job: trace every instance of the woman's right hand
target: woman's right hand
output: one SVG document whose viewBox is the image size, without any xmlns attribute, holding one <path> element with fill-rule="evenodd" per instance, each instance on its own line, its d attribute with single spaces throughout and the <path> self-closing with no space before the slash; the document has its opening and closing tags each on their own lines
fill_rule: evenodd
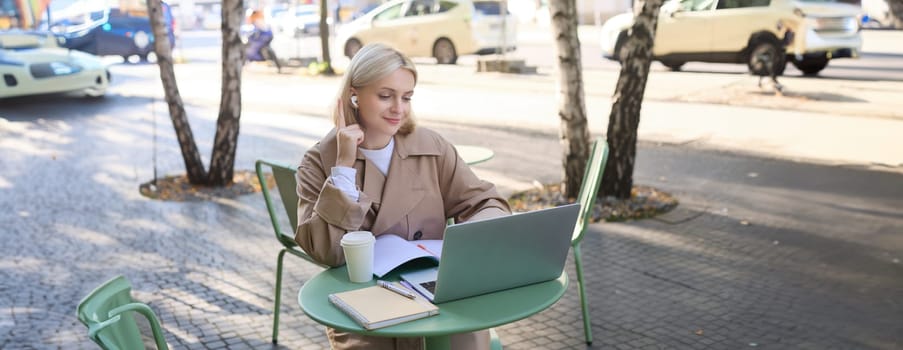
<svg viewBox="0 0 903 350">
<path fill-rule="evenodd" d="M 355 161 L 357 148 L 364 140 L 364 133 L 359 124 L 346 125 L 344 113 L 343 102 L 340 98 L 337 102 L 336 112 L 338 117 L 337 132 L 337 157 L 336 166 L 352 167 Z"/>
</svg>

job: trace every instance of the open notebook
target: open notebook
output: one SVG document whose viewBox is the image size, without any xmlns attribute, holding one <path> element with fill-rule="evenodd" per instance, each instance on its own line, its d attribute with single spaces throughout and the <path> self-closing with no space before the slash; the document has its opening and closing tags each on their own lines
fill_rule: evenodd
<svg viewBox="0 0 903 350">
<path fill-rule="evenodd" d="M 332 294 L 328 297 L 330 302 L 335 305 L 364 328 L 370 330 L 381 328 L 438 314 L 440 309 L 417 293 L 411 292 L 415 299 L 408 298 L 390 290 L 379 286 L 372 286 L 360 289 Z M 393 283 L 397 288 L 405 288 L 399 284 Z"/>
<path fill-rule="evenodd" d="M 422 258 L 438 263 L 442 249 L 443 240 L 428 240 L 408 241 L 394 234 L 381 234 L 376 239 L 374 250 L 374 274 L 378 277 L 382 277 L 399 266 L 409 261 Z"/>
</svg>

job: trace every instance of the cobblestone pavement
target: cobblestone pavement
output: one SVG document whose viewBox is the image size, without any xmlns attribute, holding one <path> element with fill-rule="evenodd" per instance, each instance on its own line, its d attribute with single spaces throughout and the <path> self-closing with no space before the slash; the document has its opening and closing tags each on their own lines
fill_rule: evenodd
<svg viewBox="0 0 903 350">
<path fill-rule="evenodd" d="M 592 349 L 898 349 L 903 347 L 903 265 L 903 175 L 760 159 L 684 147 L 642 145 L 635 180 L 674 192 L 682 202 L 678 209 L 657 219 L 592 225 L 583 247 L 595 342 Z M 182 172 L 181 159 L 163 106 L 123 95 L 88 103 L 66 99 L 12 104 L 0 122 L 0 256 L 0 349 L 96 349 L 74 316 L 76 303 L 95 286 L 120 273 L 132 280 L 135 298 L 150 304 L 160 317 L 169 343 L 175 349 L 326 349 L 323 328 L 306 317 L 295 302 L 298 287 L 319 270 L 298 259 L 287 257 L 279 347 L 269 343 L 277 249 L 260 194 L 185 204 L 148 200 L 138 194 L 138 185 L 153 178 L 154 113 L 157 117 L 157 165 L 160 175 Z M 476 167 L 480 175 L 497 182 L 507 193 L 532 181 L 551 182 L 559 176 L 558 139 L 552 134 L 520 134 L 434 124 L 451 141 L 485 145 L 497 150 L 495 159 Z M 293 162 L 328 128 L 324 119 L 245 113 L 236 169 L 252 169 L 254 160 L 261 157 Z M 563 299 L 544 312 L 498 329 L 507 349 L 567 349 L 584 347 L 577 293 L 573 282 Z M 205 114 L 189 105 L 196 137 L 205 158 L 208 154 L 215 114 Z M 574 282 L 573 265 L 566 267 Z"/>
</svg>

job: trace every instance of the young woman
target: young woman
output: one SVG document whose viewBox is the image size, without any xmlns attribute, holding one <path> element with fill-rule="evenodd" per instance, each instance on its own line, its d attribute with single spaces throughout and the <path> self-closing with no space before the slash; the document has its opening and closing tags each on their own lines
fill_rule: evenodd
<svg viewBox="0 0 903 350">
<path fill-rule="evenodd" d="M 343 78 L 334 115 L 336 127 L 306 153 L 298 169 L 299 219 L 295 240 L 307 253 L 320 262 L 330 266 L 344 265 L 343 251 L 338 243 L 347 231 L 367 230 L 376 235 L 394 234 L 408 240 L 441 239 L 448 217 L 460 222 L 510 214 L 510 208 L 491 183 L 480 180 L 458 155 L 453 145 L 433 131 L 415 125 L 410 105 L 417 79 L 417 72 L 411 60 L 390 47 L 380 44 L 371 44 L 362 48 L 353 58 Z M 419 349 L 422 339 L 369 337 L 326 329 L 333 349 Z M 488 348 L 488 331 L 452 336 L 452 347 L 464 349 Z"/>
</svg>

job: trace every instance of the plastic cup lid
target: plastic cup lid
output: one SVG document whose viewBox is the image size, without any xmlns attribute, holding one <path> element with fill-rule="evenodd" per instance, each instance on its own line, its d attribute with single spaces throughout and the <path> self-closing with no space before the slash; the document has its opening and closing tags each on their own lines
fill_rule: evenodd
<svg viewBox="0 0 903 350">
<path fill-rule="evenodd" d="M 343 246 L 351 246 L 366 245 L 376 240 L 371 232 L 364 231 L 348 232 L 342 238 L 340 244 Z"/>
</svg>

